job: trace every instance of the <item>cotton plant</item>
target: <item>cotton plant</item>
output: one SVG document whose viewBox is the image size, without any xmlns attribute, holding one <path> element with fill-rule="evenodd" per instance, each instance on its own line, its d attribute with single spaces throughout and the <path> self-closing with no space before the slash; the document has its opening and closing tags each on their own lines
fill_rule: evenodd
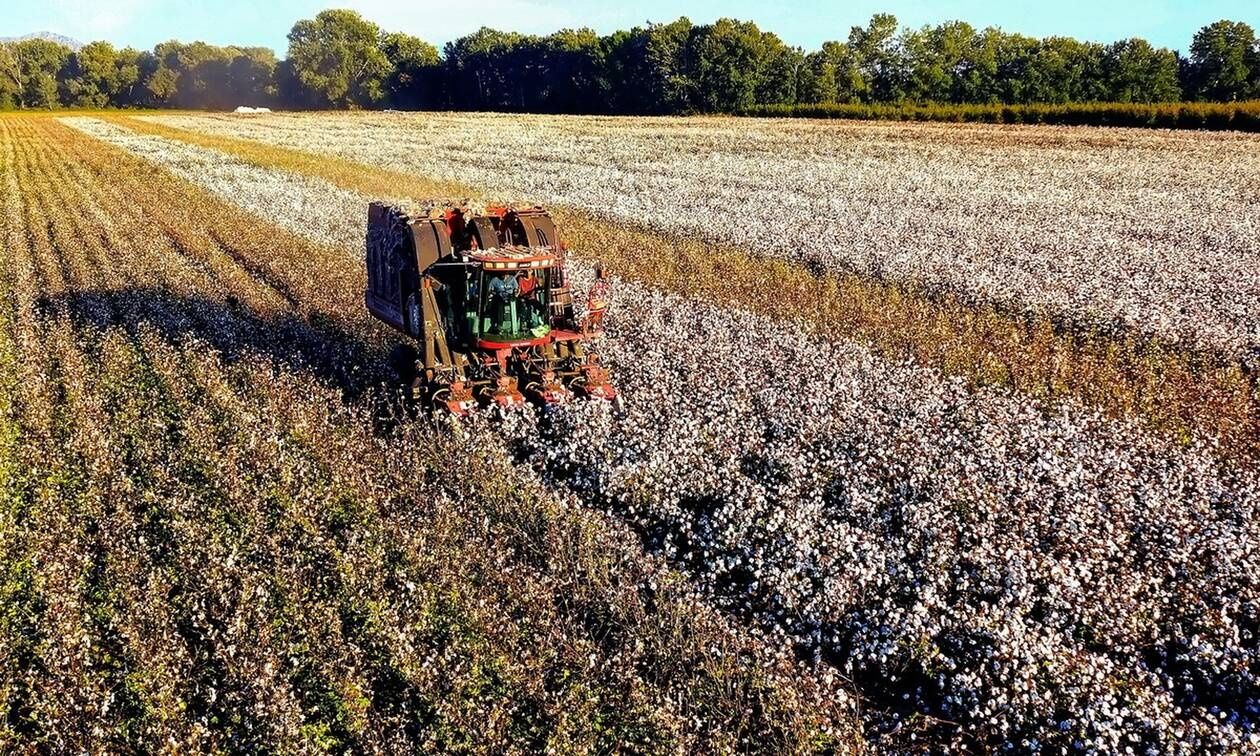
<svg viewBox="0 0 1260 756">
<path fill-rule="evenodd" d="M 248 121 L 225 116 L 152 116 L 155 122 L 252 139 L 467 183 L 501 194 L 572 205 L 616 220 L 743 245 L 756 253 L 798 260 L 827 269 L 852 270 L 993 301 L 1007 308 L 1060 314 L 1102 331 L 1120 326 L 1244 358 L 1260 348 L 1260 244 L 1260 152 L 1255 135 L 1088 128 L 819 123 L 796 120 L 626 118 L 427 113 L 423 114 L 294 114 Z"/>
<path fill-rule="evenodd" d="M 1208 440 L 1174 443 L 1070 401 L 1048 405 L 1002 390 L 978 390 L 915 364 L 882 358 L 858 344 L 812 338 L 804 327 L 618 280 L 601 347 L 626 402 L 621 410 L 595 403 L 468 422 L 464 432 L 514 460 L 544 484 L 629 523 L 646 547 L 687 570 L 706 599 L 792 646 L 821 670 L 836 669 L 874 703 L 863 710 L 872 733 L 894 732 L 915 717 L 954 723 L 965 742 L 1104 752 L 1229 751 L 1257 747 L 1260 526 L 1254 517 L 1260 486 L 1254 473 L 1225 464 Z M 276 224 L 358 255 L 366 198 L 160 137 L 143 137 L 91 119 L 72 125 L 155 162 Z M 327 122 L 295 116 L 233 128 L 304 149 L 356 149 L 364 160 L 425 153 L 401 141 L 424 138 L 426 130 L 408 117 L 329 117 Z M 721 146 L 724 134 L 751 152 L 783 149 L 773 134 L 730 135 L 714 122 L 624 124 L 605 158 L 628 154 L 622 179 L 653 187 L 648 166 L 690 146 Z M 470 166 L 493 164 L 527 190 L 545 132 L 519 150 L 489 138 L 508 128 L 507 119 L 440 116 L 432 126 L 435 154 L 463 149 Z M 1017 267 L 1043 277 L 1018 295 L 1034 298 L 1055 290 L 1057 271 L 1074 266 L 1071 216 L 1047 231 L 1059 248 L 1019 258 L 1021 223 L 997 214 L 966 221 L 1009 233 Z M 868 154 L 866 170 L 964 150 L 942 138 L 893 127 Z M 1078 281 L 1071 307 L 1104 307 L 1090 286 L 1132 279 L 1143 270 L 1153 291 L 1186 261 L 1156 265 L 1130 260 L 1130 268 L 1103 267 Z M 1054 130 L 1043 145 L 1008 146 L 1004 130 L 965 147 L 986 152 L 993 140 L 1018 154 L 1001 160 L 1037 160 L 1075 138 Z M 713 165 L 726 178 L 724 204 L 761 191 L 750 160 Z M 923 182 L 947 181 L 976 203 L 1013 202 L 1010 195 L 958 177 L 923 175 Z M 1114 194 L 1085 202 L 1123 227 L 1136 213 Z M 1069 151 L 1060 168 L 1080 178 L 1112 172 L 1096 154 L 1079 167 Z M 844 149 L 815 134 L 801 149 L 844 165 Z M 1203 326 L 1196 334 L 1226 344 L 1246 319 Z M 564 156 L 572 170 L 610 171 L 589 149 Z M 1250 254 L 1234 220 L 1217 218 L 1238 260 Z M 910 214 L 945 201 L 907 190 L 898 195 Z M 1028 212 L 1066 212 L 1052 193 L 1028 197 Z M 681 190 L 655 199 L 681 215 L 695 196 Z M 928 270 L 958 276 L 971 262 L 939 259 Z M 930 214 L 903 218 L 898 235 L 918 226 L 932 234 Z M 978 264 L 996 283 L 1017 286 L 992 260 Z M 589 265 L 572 262 L 573 281 L 579 291 L 592 280 Z M 592 120 L 588 137 L 601 145 L 613 126 Z M 1230 147 L 1190 137 L 1187 150 L 1229 151 Z M 886 264 L 918 253 L 889 248 L 876 257 Z M 823 249 L 805 247 L 831 265 L 853 263 Z M 1136 307 L 1120 284 L 1111 304 Z M 1150 239 L 1176 239 L 1177 229 L 1151 229 Z M 1223 292 L 1209 287 L 1194 295 L 1209 303 Z M 675 158 L 665 176 L 692 171 Z M 1085 145 L 1083 150 L 1122 151 L 1115 144 Z M 1118 260 L 1131 240 L 1113 241 Z M 360 133 L 364 121 L 379 125 L 369 137 Z M 1248 287 L 1242 278 L 1212 285 Z"/>
</svg>

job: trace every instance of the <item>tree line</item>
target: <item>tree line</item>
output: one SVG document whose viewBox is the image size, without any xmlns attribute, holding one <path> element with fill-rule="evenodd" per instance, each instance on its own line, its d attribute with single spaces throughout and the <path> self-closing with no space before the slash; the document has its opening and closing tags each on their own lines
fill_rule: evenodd
<svg viewBox="0 0 1260 756">
<path fill-rule="evenodd" d="M 76 51 L 46 39 L 31 39 L 0 45 L 0 108 L 117 107 L 227 109 L 238 105 L 319 108 L 457 109 L 570 113 L 679 114 L 818 106 L 961 104 L 1228 102 L 1260 98 L 1260 41 L 1249 24 L 1222 19 L 1197 31 L 1187 56 L 1137 38 L 1102 44 L 1061 37 L 1036 38 L 956 21 L 914 29 L 900 26 L 892 14 L 876 14 L 866 26 L 852 26 L 846 39 L 828 42 L 809 53 L 748 22 L 723 18 L 711 24 L 694 24 L 686 18 L 600 35 L 589 29 L 565 29 L 543 37 L 483 28 L 438 48 L 407 33 L 387 32 L 350 10 L 328 10 L 296 23 L 289 34 L 287 57 L 280 61 L 271 49 L 168 41 L 144 52 L 98 40 Z"/>
</svg>

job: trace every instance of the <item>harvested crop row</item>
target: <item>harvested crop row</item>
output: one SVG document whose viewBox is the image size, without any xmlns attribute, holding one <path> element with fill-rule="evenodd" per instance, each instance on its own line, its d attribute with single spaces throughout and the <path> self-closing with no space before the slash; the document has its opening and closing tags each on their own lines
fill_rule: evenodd
<svg viewBox="0 0 1260 756">
<path fill-rule="evenodd" d="M 45 118 L 0 118 L 3 191 L 6 290 L 0 320 L 0 377 L 15 389 L 0 420 L 0 461 L 23 460 L 0 466 L 0 574 L 5 578 L 0 611 L 0 751 L 23 744 L 54 750 L 510 750 L 608 750 L 615 745 L 653 750 L 796 748 L 831 731 L 850 745 L 843 693 L 800 676 L 793 665 L 695 603 L 686 585 L 642 556 L 616 524 L 549 496 L 499 455 L 483 430 L 435 437 L 423 422 L 390 422 L 373 409 L 383 356 L 393 341 L 359 312 L 360 271 L 341 251 L 285 233 L 156 168 Z"/>
<path fill-rule="evenodd" d="M 667 291 L 785 319 L 800 319 L 813 333 L 830 340 L 861 341 L 889 360 L 908 358 L 979 385 L 1009 387 L 1040 399 L 1075 398 L 1114 417 L 1136 417 L 1168 437 L 1204 436 L 1218 440 L 1226 454 L 1247 458 L 1260 452 L 1260 393 L 1253 374 L 1236 360 L 1120 330 L 1110 333 L 1082 332 L 1049 315 L 1027 316 L 946 293 L 933 294 L 855 273 L 819 273 L 804 265 L 747 252 L 738 248 L 647 228 L 638 222 L 598 217 L 585 210 L 563 206 L 551 207 L 575 248 L 598 256 L 620 274 Z M 338 186 L 374 196 L 401 195 L 417 199 L 477 196 L 472 187 L 331 156 L 322 159 L 310 152 L 222 135 L 169 127 L 166 119 L 118 118 L 114 122 L 135 130 L 227 152 L 251 164 L 321 177 Z M 259 137 L 278 141 L 275 134 L 261 133 Z M 196 127 L 201 121 L 180 121 Z"/>
<path fill-rule="evenodd" d="M 670 232 L 688 232 L 787 259 L 951 289 L 1108 327 L 1117 320 L 1147 331 L 1240 353 L 1260 345 L 1260 245 L 1260 138 L 1248 135 L 876 124 L 852 125 L 730 119 L 629 119 L 470 114 L 282 115 L 254 121 L 211 116 L 157 117 L 161 122 L 317 151 L 550 203 L 561 203 Z"/>
<path fill-rule="evenodd" d="M 872 706 L 865 711 L 871 728 L 941 743 L 1037 742 L 1110 750 L 1146 746 L 1160 750 L 1237 747 L 1255 739 L 1259 528 L 1254 513 L 1260 489 L 1253 473 L 1223 470 L 1209 448 L 1175 446 L 1068 404 L 1051 414 L 1014 395 L 969 389 L 923 368 L 881 360 L 860 347 L 807 338 L 789 324 L 624 283 L 603 350 L 619 378 L 629 407 L 624 418 L 584 404 L 547 417 L 540 437 L 532 416 L 505 425 L 520 454 L 556 486 L 570 488 L 632 523 L 647 544 L 692 570 L 698 582 L 731 611 L 757 620 L 855 677 Z M 249 187 L 266 171 L 205 149 L 80 119 L 78 128 L 144 154 L 194 181 L 200 176 L 245 207 L 301 233 L 303 220 Z M 356 213 L 342 218 L 346 234 L 363 221 Z"/>
</svg>

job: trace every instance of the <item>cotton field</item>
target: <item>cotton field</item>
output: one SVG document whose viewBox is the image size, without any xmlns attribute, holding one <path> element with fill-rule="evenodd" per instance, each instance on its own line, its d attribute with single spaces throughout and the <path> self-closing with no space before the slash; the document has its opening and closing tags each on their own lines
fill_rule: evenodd
<svg viewBox="0 0 1260 756">
<path fill-rule="evenodd" d="M 253 139 L 468 183 L 504 195 L 575 205 L 626 222 L 729 240 L 761 253 L 903 280 L 1072 318 L 1106 329 L 1118 323 L 1244 356 L 1260 344 L 1260 139 L 1252 135 L 1091 129 L 856 124 L 680 119 L 554 118 L 520 115 L 324 115 L 278 117 L 246 122 L 215 116 L 154 116 L 158 122 Z"/>
<path fill-rule="evenodd" d="M 842 338 L 820 339 L 802 325 L 620 280 L 603 348 L 626 402 L 624 412 L 590 404 L 469 421 L 457 430 L 557 496 L 628 527 L 641 547 L 683 573 L 699 601 L 740 622 L 772 648 L 791 649 L 809 676 L 836 681 L 858 701 L 863 734 L 877 749 L 910 747 L 1150 753 L 1260 750 L 1260 529 L 1255 516 L 1260 487 L 1253 462 L 1227 457 L 1209 438 L 1169 438 L 1074 399 L 1048 403 L 1012 391 L 978 388 L 908 361 L 889 360 Z M 320 116 L 228 122 L 213 117 L 162 117 L 165 121 L 467 182 L 489 193 L 576 204 L 614 218 L 717 234 L 762 252 L 920 280 L 1081 317 L 1102 317 L 1239 351 L 1255 345 L 1257 143 L 1238 136 L 1020 129 L 764 124 L 757 122 L 534 119 L 500 116 Z M 316 178 L 95 118 L 67 118 L 63 123 L 318 246 L 360 259 L 366 196 Z M 586 283 L 596 251 L 578 249 L 575 277 Z"/>
<path fill-rule="evenodd" d="M 147 752 L 646 752 L 862 750 L 856 699 L 838 674 L 820 673 L 799 661 L 792 648 L 708 603 L 687 576 L 641 548 L 632 529 L 512 460 L 495 428 L 443 431 L 400 410 L 385 367 L 393 342 L 362 309 L 362 260 L 341 246 L 300 237 L 153 161 L 161 149 L 140 157 L 47 117 L 0 117 L 0 234 L 4 283 L 0 323 L 0 751 Z M 290 217 L 335 206 L 339 196 L 318 184 L 288 195 L 285 177 L 244 173 L 222 160 L 218 192 L 261 180 L 241 201 L 269 196 L 274 212 Z M 344 221 L 335 212 L 329 224 L 309 224 L 321 238 Z"/>
</svg>

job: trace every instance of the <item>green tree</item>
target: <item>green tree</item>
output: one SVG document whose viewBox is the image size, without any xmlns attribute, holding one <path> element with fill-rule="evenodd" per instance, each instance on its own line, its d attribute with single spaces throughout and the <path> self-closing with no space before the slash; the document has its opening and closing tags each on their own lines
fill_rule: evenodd
<svg viewBox="0 0 1260 756">
<path fill-rule="evenodd" d="M 525 110 L 525 88 L 535 83 L 524 80 L 526 68 L 522 63 L 525 56 L 521 51 L 533 42 L 524 36 L 513 32 L 503 32 L 483 26 L 478 31 L 449 43 L 444 48 L 452 99 L 455 105 L 466 109 Z"/>
<path fill-rule="evenodd" d="M 805 55 L 797 80 L 797 101 L 801 103 L 831 103 L 837 101 L 837 65 L 821 50 Z"/>
<path fill-rule="evenodd" d="M 198 41 L 190 44 L 183 51 L 183 67 L 179 82 L 176 101 L 182 107 L 217 110 L 230 109 L 237 104 L 231 85 L 231 61 L 234 56 L 225 49 Z"/>
<path fill-rule="evenodd" d="M 762 32 L 754 23 L 721 19 L 711 25 L 695 27 L 689 45 L 689 77 L 695 88 L 694 106 L 705 112 L 734 112 L 767 102 L 792 102 L 795 98 L 796 63 L 789 50 L 776 35 Z"/>
<path fill-rule="evenodd" d="M 118 54 L 110 42 L 96 41 L 86 45 L 70 56 L 59 76 L 62 102 L 70 107 L 102 108 L 111 103 L 111 98 L 119 85 Z"/>
<path fill-rule="evenodd" d="M 1222 20 L 1198 30 L 1188 59 L 1135 38 L 1104 45 L 1060 37 L 1039 39 L 955 21 L 914 29 L 900 29 L 894 15 L 876 14 L 865 27 L 853 26 L 846 41 L 829 41 L 808 55 L 751 23 L 726 18 L 696 27 L 684 16 L 669 24 L 650 24 L 601 37 L 589 29 L 563 29 L 543 38 L 483 28 L 438 49 L 409 34 L 384 32 L 352 11 L 330 10 L 296 23 L 289 34 L 289 58 L 279 62 L 269 49 L 168 41 L 145 53 L 95 41 L 77 52 L 40 38 L 0 45 L 0 108 L 101 107 L 139 105 L 216 109 L 276 102 L 309 107 L 450 107 L 543 112 L 622 112 L 635 114 L 739 111 L 756 105 L 839 102 L 1061 103 L 1109 100 L 1127 102 L 1169 101 L 1181 96 L 1224 101 L 1260 96 L 1260 41 L 1248 24 Z"/>
<path fill-rule="evenodd" d="M 173 104 L 177 91 L 179 72 L 177 52 L 183 43 L 173 40 L 157 44 L 153 52 L 157 64 L 144 83 L 149 103 L 161 107 Z"/>
<path fill-rule="evenodd" d="M 630 82 L 631 86 L 637 85 L 647 87 L 650 105 L 647 112 L 677 113 L 692 110 L 695 85 L 688 72 L 688 57 L 693 25 L 687 17 L 681 17 L 672 23 L 650 25 L 646 31 L 646 39 L 643 77 Z"/>
<path fill-rule="evenodd" d="M 19 65 L 11 43 L 0 43 L 0 110 L 10 110 L 21 106 L 22 77 Z"/>
<path fill-rule="evenodd" d="M 203 42 L 185 43 L 175 40 L 171 40 L 157 45 L 154 49 L 157 65 L 145 84 L 151 102 L 159 106 L 194 107 L 204 107 L 207 70 L 206 63 L 216 57 L 216 49 Z"/>
<path fill-rule="evenodd" d="M 964 102 L 973 86 L 969 80 L 977 64 L 978 35 L 973 27 L 965 22 L 954 21 L 916 31 L 908 31 L 903 34 L 901 43 L 904 53 L 907 72 L 905 88 L 906 96 L 916 100 L 940 102 Z"/>
<path fill-rule="evenodd" d="M 234 103 L 238 105 L 262 106 L 273 103 L 276 97 L 275 73 L 278 63 L 274 53 L 270 48 L 260 47 L 249 47 L 239 48 L 231 47 L 224 50 L 228 58 L 226 86 Z"/>
<path fill-rule="evenodd" d="M 72 52 L 68 47 L 45 39 L 33 38 L 14 43 L 9 46 L 17 85 L 17 99 L 20 106 L 29 109 L 52 109 L 60 106 L 58 76 L 69 60 Z"/>
<path fill-rule="evenodd" d="M 1012 60 L 1006 33 L 994 27 L 988 27 L 977 33 L 971 58 L 971 64 L 965 76 L 959 82 L 958 102 L 975 103 L 989 103 L 1002 101 L 1004 96 L 1004 77 L 1009 76 L 1012 70 L 1018 67 L 1018 61 Z"/>
<path fill-rule="evenodd" d="M 1097 100 L 1105 97 L 1104 86 L 1100 79 L 1103 65 L 1104 47 L 1095 43 L 1085 43 L 1067 37 L 1048 37 L 1039 41 L 1028 64 L 1025 89 L 1027 102 L 1060 103 Z"/>
<path fill-rule="evenodd" d="M 115 57 L 115 71 L 112 89 L 110 93 L 109 104 L 115 107 L 123 107 L 144 105 L 146 92 L 142 85 L 145 80 L 157 67 L 156 57 L 150 53 L 128 47 L 118 52 Z"/>
<path fill-rule="evenodd" d="M 1039 40 L 1025 35 L 1007 33 L 995 27 L 984 31 L 985 46 L 992 49 L 994 72 L 993 87 L 986 93 L 988 98 L 971 100 L 977 102 L 1028 103 L 1034 101 L 1036 93 L 1032 87 L 1034 64 L 1039 48 Z M 988 73 L 989 58 L 986 54 L 984 73 Z"/>
<path fill-rule="evenodd" d="M 411 109 L 436 106 L 439 102 L 437 90 L 441 83 L 439 54 L 434 46 L 414 36 L 403 33 L 386 33 L 380 37 L 380 48 L 389 63 L 390 69 L 384 84 L 385 100 L 393 107 Z"/>
<path fill-rule="evenodd" d="M 898 23 L 896 17 L 890 14 L 875 14 L 865 28 L 856 26 L 851 28 L 848 43 L 848 49 L 853 57 L 858 76 L 852 79 L 854 95 L 865 102 L 889 102 L 901 99 L 904 95 L 904 80 L 906 74 L 902 49 L 898 42 Z"/>
<path fill-rule="evenodd" d="M 191 108 L 222 109 L 227 108 L 233 99 L 228 90 L 228 71 L 230 56 L 224 49 L 198 41 L 187 43 L 173 41 L 159 45 L 154 52 L 161 60 L 161 67 L 171 73 L 171 89 L 165 102 L 178 107 Z"/>
<path fill-rule="evenodd" d="M 604 111 L 615 113 L 630 113 L 641 112 L 641 88 L 628 86 L 635 61 L 641 60 L 640 47 L 642 40 L 641 29 L 619 30 L 600 38 L 600 67 L 597 73 L 598 81 L 598 96 Z"/>
<path fill-rule="evenodd" d="M 869 85 L 862 73 L 857 55 L 852 47 L 846 42 L 827 41 L 823 43 L 821 51 L 835 67 L 837 91 L 836 102 L 851 103 L 859 102 L 865 93 L 869 91 Z"/>
<path fill-rule="evenodd" d="M 601 70 L 604 65 L 604 49 L 598 35 L 590 28 L 561 30 L 542 39 L 539 44 L 543 69 L 541 81 L 544 88 L 541 97 L 546 111 L 564 113 L 598 112 L 608 108 L 599 101 L 601 90 Z"/>
<path fill-rule="evenodd" d="M 277 96 L 276 75 L 277 63 L 274 53 L 266 47 L 219 47 L 198 41 L 190 43 L 167 41 L 156 46 L 152 56 L 140 55 L 136 62 L 144 83 L 142 99 L 149 105 L 207 109 L 229 109 L 239 105 L 258 106 L 274 102 Z"/>
<path fill-rule="evenodd" d="M 1157 49 L 1139 37 L 1110 44 L 1105 50 L 1102 69 L 1107 91 L 1107 99 L 1118 102 L 1166 102 L 1178 100 L 1180 95 L 1178 77 L 1179 61 L 1176 54 L 1166 49 Z"/>
<path fill-rule="evenodd" d="M 380 28 L 351 10 L 325 10 L 313 18 L 298 21 L 289 33 L 288 59 L 295 77 L 307 94 L 309 101 L 319 106 L 340 107 L 368 107 L 381 101 L 391 62 L 380 48 Z"/>
<path fill-rule="evenodd" d="M 693 26 L 686 16 L 668 24 L 652 24 L 613 34 L 601 40 L 602 70 L 600 85 L 607 108 L 615 112 L 642 114 L 686 112 L 694 108 L 692 101 L 693 84 L 688 73 L 688 55 Z"/>
<path fill-rule="evenodd" d="M 1191 44 L 1190 73 L 1191 95 L 1202 100 L 1227 101 L 1243 99 L 1252 94 L 1260 94 L 1252 91 L 1257 40 L 1254 29 L 1246 23 L 1221 20 L 1200 29 L 1195 35 Z"/>
<path fill-rule="evenodd" d="M 764 105 L 781 104 L 793 104 L 799 101 L 800 95 L 799 86 L 803 72 L 806 67 L 806 57 L 802 49 L 785 45 L 776 35 L 765 32 L 766 53 L 763 60 L 761 81 L 756 93 L 756 103 Z"/>
<path fill-rule="evenodd" d="M 1253 46 L 1250 58 L 1249 65 L 1251 72 L 1251 86 L 1248 95 L 1250 97 L 1260 99 L 1260 38 L 1258 38 Z"/>
<path fill-rule="evenodd" d="M 163 107 L 173 104 L 177 88 L 178 73 L 163 64 L 159 63 L 152 73 L 145 79 L 146 103 L 155 107 Z"/>
</svg>

